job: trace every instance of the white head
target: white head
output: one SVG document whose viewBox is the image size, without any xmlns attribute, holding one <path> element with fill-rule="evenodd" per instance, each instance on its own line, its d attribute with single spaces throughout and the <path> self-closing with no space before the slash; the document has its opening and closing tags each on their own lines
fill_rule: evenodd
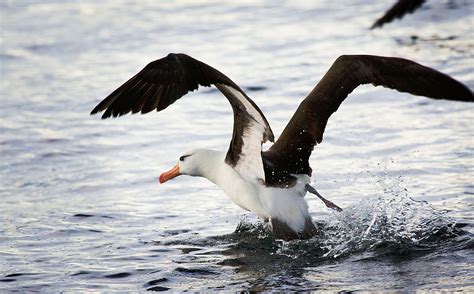
<svg viewBox="0 0 474 294">
<path fill-rule="evenodd" d="M 204 149 L 195 149 L 184 153 L 179 159 L 176 165 L 171 169 L 161 174 L 159 178 L 160 183 L 163 183 L 171 179 L 180 175 L 201 176 L 205 177 L 208 173 L 209 169 L 213 167 L 212 163 L 214 162 L 215 155 L 216 151 Z"/>
</svg>

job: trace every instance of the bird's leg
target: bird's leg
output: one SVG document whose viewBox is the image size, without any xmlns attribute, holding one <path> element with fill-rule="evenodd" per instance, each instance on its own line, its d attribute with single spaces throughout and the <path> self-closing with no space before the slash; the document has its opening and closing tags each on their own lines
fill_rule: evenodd
<svg viewBox="0 0 474 294">
<path fill-rule="evenodd" d="M 321 195 L 320 195 L 315 188 L 308 184 L 306 184 L 306 190 L 311 193 L 314 194 L 323 201 L 325 205 L 329 208 L 334 209 L 340 212 L 342 209 L 338 206 L 332 202 L 326 199 Z"/>
</svg>

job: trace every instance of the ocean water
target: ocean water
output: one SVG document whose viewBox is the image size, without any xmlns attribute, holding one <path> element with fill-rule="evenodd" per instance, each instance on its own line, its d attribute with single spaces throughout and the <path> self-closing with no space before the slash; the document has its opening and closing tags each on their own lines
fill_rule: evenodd
<svg viewBox="0 0 474 294">
<path fill-rule="evenodd" d="M 445 72 L 474 89 L 474 6 L 472 1 L 428 1 L 420 10 L 378 30 L 367 29 L 395 1 L 139 1 L 0 1 L 0 102 L 0 291 L 39 292 L 84 291 L 192 291 L 291 290 L 374 291 L 457 290 L 474 291 L 473 247 L 474 219 L 474 105 L 465 103 L 431 100 L 382 88 L 363 86 L 354 91 L 329 121 L 323 142 L 312 154 L 313 183 L 321 193 L 345 209 L 340 213 L 328 211 L 317 198 L 307 195 L 310 211 L 321 233 L 311 240 L 286 242 L 272 239 L 258 219 L 235 205 L 219 189 L 205 179 L 180 177 L 161 186 L 156 180 L 160 173 L 171 167 L 182 153 L 195 147 L 226 150 L 232 133 L 232 113 L 227 101 L 219 92 L 204 88 L 183 98 L 164 112 L 102 120 L 88 113 L 99 101 L 150 62 L 172 52 L 184 52 L 227 73 L 260 106 L 278 136 L 301 101 L 340 54 L 372 54 L 405 57 Z"/>
</svg>

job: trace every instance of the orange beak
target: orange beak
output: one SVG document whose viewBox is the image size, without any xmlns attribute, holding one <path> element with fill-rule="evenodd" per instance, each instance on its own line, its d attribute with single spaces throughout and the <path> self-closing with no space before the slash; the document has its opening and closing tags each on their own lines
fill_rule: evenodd
<svg viewBox="0 0 474 294">
<path fill-rule="evenodd" d="M 172 169 L 163 173 L 159 176 L 159 181 L 161 184 L 167 181 L 180 175 L 180 171 L 179 166 L 177 163 Z"/>
</svg>

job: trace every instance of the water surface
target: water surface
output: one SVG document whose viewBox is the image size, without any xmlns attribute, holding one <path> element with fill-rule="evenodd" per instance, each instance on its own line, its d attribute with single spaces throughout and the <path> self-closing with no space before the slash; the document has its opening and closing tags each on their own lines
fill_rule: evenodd
<svg viewBox="0 0 474 294">
<path fill-rule="evenodd" d="M 1 1 L 1 37 L 0 196 L 0 290 L 35 291 L 96 290 L 100 291 L 193 290 L 455 290 L 474 291 L 473 268 L 474 189 L 473 106 L 465 103 L 431 100 L 385 89 L 360 86 L 329 120 L 323 144 L 317 146 L 310 161 L 314 171 L 312 181 L 323 194 L 345 209 L 343 213 L 329 212 L 317 198 L 307 195 L 311 213 L 321 233 L 313 240 L 289 242 L 273 240 L 256 218 L 237 207 L 216 187 L 204 179 L 181 177 L 160 186 L 155 179 L 186 150 L 201 147 L 226 150 L 232 131 L 232 110 L 219 92 L 206 89 L 191 94 L 163 112 L 104 120 L 88 116 L 92 107 L 149 62 L 172 52 L 185 52 L 221 70 L 247 91 L 266 115 L 276 135 L 280 133 L 298 105 L 339 55 L 362 53 L 405 57 L 441 70 L 474 88 L 472 1 L 429 1 L 421 10 L 379 30 L 367 30 L 393 1 L 243 1 L 232 3 L 205 1 L 140 2 L 120 1 Z"/>
</svg>

